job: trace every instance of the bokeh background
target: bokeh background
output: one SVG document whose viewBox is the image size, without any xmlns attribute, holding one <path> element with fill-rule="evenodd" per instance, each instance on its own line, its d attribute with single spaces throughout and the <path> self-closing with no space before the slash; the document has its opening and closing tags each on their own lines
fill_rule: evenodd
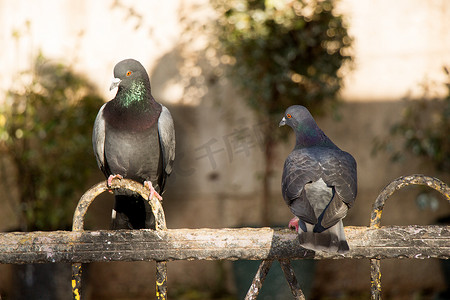
<svg viewBox="0 0 450 300">
<path fill-rule="evenodd" d="M 286 1 L 210 1 L 206 0 L 134 1 L 117 0 L 85 1 L 0 1 L 0 66 L 0 151 L 0 231 L 70 229 L 70 220 L 78 199 L 89 186 L 104 179 L 96 166 L 90 143 L 93 120 L 102 103 L 114 97 L 116 91 L 109 91 L 113 67 L 120 59 L 131 58 L 139 60 L 149 72 L 154 97 L 170 109 L 175 121 L 177 150 L 174 174 L 169 178 L 164 200 L 168 228 L 213 228 L 268 225 L 285 226 L 292 216 L 281 197 L 280 184 L 282 166 L 294 143 L 289 129 L 277 127 L 287 103 L 305 103 L 313 112 L 320 127 L 340 148 L 353 154 L 358 164 L 359 191 L 356 204 L 344 220 L 345 225 L 368 226 L 373 201 L 382 188 L 398 176 L 422 173 L 450 183 L 450 107 L 449 76 L 444 67 L 450 66 L 450 2 L 443 0 L 360 1 L 356 0 L 326 1 Z M 248 288 L 242 267 L 231 262 L 182 261 L 169 263 L 169 299 L 241 299 L 240 285 Z M 86 299 L 154 299 L 154 262 L 117 262 L 89 264 L 83 283 Z M 365 260 L 324 261 L 304 264 L 302 278 L 310 299 L 366 299 L 370 296 L 369 262 Z M 436 299 L 448 286 L 439 260 L 386 260 L 381 263 L 384 299 Z M 418 187 L 400 191 L 388 200 L 381 223 L 396 225 L 445 223 L 450 213 L 449 204 L 437 193 Z M 33 281 L 35 268 L 0 265 L 0 294 L 3 299 L 21 299 L 25 285 Z M 291 29 L 301 37 L 298 44 L 279 38 L 284 33 L 262 29 L 264 39 L 257 34 L 269 16 L 268 7 L 277 13 L 299 4 L 312 10 L 285 17 L 273 24 L 291 26 L 298 17 L 304 24 Z M 310 67 L 313 61 L 288 59 L 290 54 L 278 53 L 284 49 L 296 49 L 307 37 L 312 40 L 303 47 L 331 54 L 339 54 L 336 72 L 328 70 L 327 62 Z M 103 194 L 88 212 L 87 229 L 109 229 L 113 196 Z M 307 24 L 324 11 L 338 25 L 317 27 L 317 37 L 322 32 L 331 39 L 342 29 L 342 44 L 329 44 L 303 33 L 315 32 Z M 240 68 L 252 58 L 256 69 L 275 60 L 280 68 L 275 75 L 269 67 L 259 90 L 256 77 Z M 267 287 L 265 299 L 287 299 L 282 290 L 289 289 L 284 280 Z M 242 42 L 249 37 L 259 41 L 246 46 L 250 56 L 239 56 Z M 256 11 L 256 26 L 246 29 L 245 15 Z M 338 88 L 324 95 L 315 91 L 314 82 L 321 82 L 319 92 L 334 84 Z M 330 71 L 335 77 L 321 81 L 313 76 Z M 266 93 L 266 81 L 275 83 L 275 94 Z M 305 83 L 306 88 L 296 96 L 291 91 Z M 250 278 L 257 271 L 255 266 L 248 268 Z M 232 26 L 232 36 L 224 34 Z M 277 82 L 281 75 L 286 82 Z M 233 20 L 232 11 L 239 14 Z"/>
</svg>

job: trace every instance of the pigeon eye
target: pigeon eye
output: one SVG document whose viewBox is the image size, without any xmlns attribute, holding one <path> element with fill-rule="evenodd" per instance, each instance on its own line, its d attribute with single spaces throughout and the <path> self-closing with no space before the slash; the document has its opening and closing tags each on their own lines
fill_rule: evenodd
<svg viewBox="0 0 450 300">
<path fill-rule="evenodd" d="M 291 114 L 287 114 L 286 117 L 290 119 L 291 117 L 292 119 L 292 115 Z"/>
<path fill-rule="evenodd" d="M 131 75 L 133 73 L 131 71 L 127 71 L 126 75 L 127 77 Z"/>
</svg>

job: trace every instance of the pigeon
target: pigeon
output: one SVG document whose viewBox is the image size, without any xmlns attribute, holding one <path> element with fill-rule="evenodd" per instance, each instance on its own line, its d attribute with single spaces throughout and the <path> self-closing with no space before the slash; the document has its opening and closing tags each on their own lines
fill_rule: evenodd
<svg viewBox="0 0 450 300">
<path fill-rule="evenodd" d="M 172 117 L 168 109 L 153 98 L 148 74 L 140 62 L 133 59 L 126 59 L 116 64 L 114 68 L 114 77 L 110 89 L 118 88 L 116 96 L 101 107 L 95 120 L 92 138 L 94 153 L 98 166 L 108 179 L 109 186 L 113 178 L 128 178 L 146 185 L 151 191 L 151 196 L 155 195 L 162 201 L 161 195 L 164 190 L 167 177 L 171 174 L 175 157 L 175 131 Z M 136 229 L 149 228 L 154 229 L 155 223 L 154 217 L 148 202 L 136 193 L 119 188 L 115 193 L 115 202 L 112 214 L 112 229 Z"/>
<path fill-rule="evenodd" d="M 282 177 L 282 195 L 287 205 L 295 216 L 289 223 L 289 227 L 294 229 L 298 234 L 300 245 L 304 248 L 316 251 L 323 251 L 331 253 L 345 253 L 349 251 L 349 247 L 345 237 L 342 219 L 346 216 L 348 210 L 354 204 L 357 192 L 357 167 L 356 162 L 352 155 L 339 149 L 324 133 L 318 126 L 309 111 L 303 105 L 293 105 L 286 110 L 279 126 L 288 125 L 293 129 L 296 135 L 296 145 L 285 161 Z"/>
</svg>

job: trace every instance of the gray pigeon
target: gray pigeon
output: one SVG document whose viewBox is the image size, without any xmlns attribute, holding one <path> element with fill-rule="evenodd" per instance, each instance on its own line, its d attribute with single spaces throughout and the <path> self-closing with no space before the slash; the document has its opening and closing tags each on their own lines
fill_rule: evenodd
<svg viewBox="0 0 450 300">
<path fill-rule="evenodd" d="M 167 176 L 171 174 L 175 155 L 175 134 L 172 116 L 167 108 L 155 101 L 151 94 L 151 88 L 149 78 L 145 69 L 137 60 L 127 59 L 118 63 L 114 68 L 114 77 L 110 90 L 119 87 L 114 99 L 104 104 L 100 109 L 95 121 L 92 138 L 94 151 L 98 166 L 108 179 L 109 186 L 113 177 L 128 178 L 147 185 L 157 197 L 161 199 L 159 194 L 163 192 Z M 154 217 L 148 204 L 142 197 L 127 190 L 116 190 L 115 195 L 115 203 L 112 218 L 112 229 L 131 229 L 154 228 Z"/>
<path fill-rule="evenodd" d="M 350 154 L 339 149 L 323 132 L 317 125 L 309 111 L 304 106 L 296 105 L 288 108 L 278 126 L 288 125 L 293 129 L 296 135 L 296 145 L 285 161 L 282 177 L 282 194 L 285 201 L 295 216 L 289 223 L 289 227 L 294 228 L 298 232 L 300 244 L 305 248 L 316 251 L 318 250 L 336 253 L 344 253 L 348 251 L 349 247 L 345 237 L 342 220 L 346 215 L 348 210 L 354 203 L 357 192 L 357 169 L 356 162 Z"/>
</svg>

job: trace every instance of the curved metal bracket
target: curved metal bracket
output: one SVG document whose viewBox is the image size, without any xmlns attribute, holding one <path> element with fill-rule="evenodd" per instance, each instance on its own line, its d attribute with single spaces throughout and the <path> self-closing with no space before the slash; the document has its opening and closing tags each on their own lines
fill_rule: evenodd
<svg viewBox="0 0 450 300">
<path fill-rule="evenodd" d="M 375 201 L 371 215 L 370 228 L 381 228 L 381 216 L 386 200 L 396 191 L 410 185 L 423 185 L 434 189 L 444 195 L 450 203 L 450 187 L 439 179 L 419 174 L 416 174 L 408 176 L 403 176 L 396 179 L 386 186 L 379 194 Z M 381 300 L 381 263 L 380 259 L 370 259 L 371 268 L 370 266 L 371 274 L 371 300 Z"/>
<path fill-rule="evenodd" d="M 151 193 L 149 189 L 143 185 L 129 179 L 120 179 L 116 178 L 111 181 L 111 186 L 108 186 L 106 180 L 95 185 L 85 192 L 79 201 L 74 214 L 73 221 L 72 231 L 84 231 L 84 219 L 89 207 L 96 197 L 108 190 L 121 188 L 130 190 L 141 195 L 143 198 L 147 200 L 152 209 L 155 219 L 156 230 L 167 230 L 164 212 L 161 203 L 155 196 L 150 200 L 149 197 Z M 160 262 L 156 262 L 156 294 L 158 300 L 165 300 L 167 297 L 167 261 L 162 261 Z M 72 291 L 74 300 L 81 300 L 81 281 L 82 267 L 81 263 L 74 263 L 72 266 Z"/>
</svg>

